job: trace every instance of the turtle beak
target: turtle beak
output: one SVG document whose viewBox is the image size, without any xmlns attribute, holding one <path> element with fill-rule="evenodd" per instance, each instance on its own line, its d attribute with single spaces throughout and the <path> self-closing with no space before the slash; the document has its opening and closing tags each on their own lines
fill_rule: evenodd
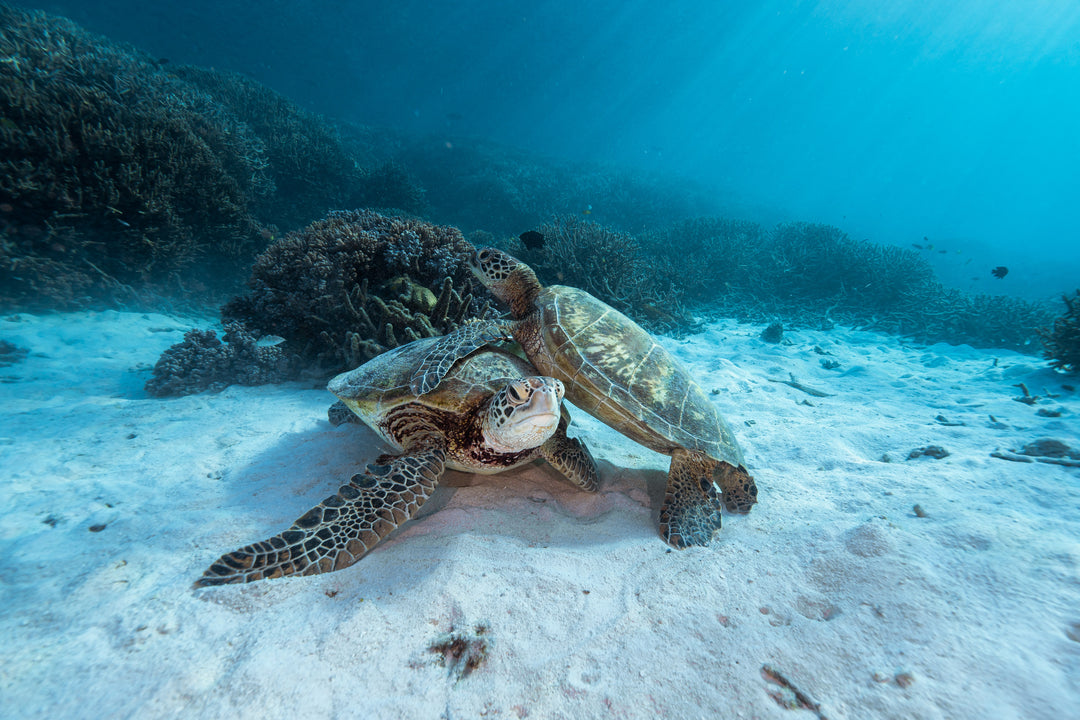
<svg viewBox="0 0 1080 720">
<path fill-rule="evenodd" d="M 526 406 L 518 408 L 517 415 L 521 417 L 514 422 L 514 427 L 519 427 L 529 424 L 539 430 L 556 427 L 561 417 L 561 402 L 564 392 L 562 383 L 556 379 L 529 378 L 525 381 L 534 387 L 534 391 Z"/>
</svg>

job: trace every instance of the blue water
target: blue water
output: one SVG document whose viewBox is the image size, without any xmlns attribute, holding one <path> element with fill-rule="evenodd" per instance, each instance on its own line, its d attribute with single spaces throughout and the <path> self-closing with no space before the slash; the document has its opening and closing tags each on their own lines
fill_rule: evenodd
<svg viewBox="0 0 1080 720">
<path fill-rule="evenodd" d="M 489 138 L 560 158 L 604 162 L 698 180 L 715 189 L 728 214 L 763 221 L 802 220 L 835 224 L 853 237 L 906 246 L 926 240 L 949 252 L 931 257 L 941 279 L 970 290 L 1046 298 L 1080 285 L 1080 226 L 1076 198 L 1080 184 L 1080 4 L 1067 0 L 922 2 L 861 0 L 826 2 L 577 2 L 507 3 L 494 1 L 355 3 L 342 0 L 154 3 L 132 0 L 30 3 L 172 61 L 242 71 L 326 117 L 414 131 Z M 1010 266 L 1010 277 L 998 283 L 983 270 L 996 265 Z M 978 274 L 964 263 L 974 256 Z"/>
</svg>

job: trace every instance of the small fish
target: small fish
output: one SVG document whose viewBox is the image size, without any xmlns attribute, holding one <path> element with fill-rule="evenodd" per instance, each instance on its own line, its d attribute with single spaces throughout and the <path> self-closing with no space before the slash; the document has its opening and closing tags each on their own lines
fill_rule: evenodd
<svg viewBox="0 0 1080 720">
<path fill-rule="evenodd" d="M 1007 275 L 1009 271 L 1006 266 L 999 266 L 992 269 L 991 273 L 995 278 L 1002 279 Z"/>
<path fill-rule="evenodd" d="M 591 204 L 590 204 L 586 206 L 586 207 L 582 212 L 583 215 L 589 215 L 592 213 L 592 209 L 593 209 Z"/>
<path fill-rule="evenodd" d="M 276 335 L 265 335 L 258 339 L 255 343 L 257 347 L 273 347 L 286 341 L 283 337 Z"/>
<path fill-rule="evenodd" d="M 923 250 L 925 246 L 916 243 L 912 243 L 912 247 L 917 248 L 915 249 Z"/>
<path fill-rule="evenodd" d="M 530 230 L 520 234 L 519 237 L 527 249 L 531 250 L 536 249 L 541 249 L 544 245 L 545 239 L 542 233 L 534 230 Z"/>
<path fill-rule="evenodd" d="M 946 250 L 938 250 L 939 254 L 948 254 L 948 251 Z"/>
</svg>

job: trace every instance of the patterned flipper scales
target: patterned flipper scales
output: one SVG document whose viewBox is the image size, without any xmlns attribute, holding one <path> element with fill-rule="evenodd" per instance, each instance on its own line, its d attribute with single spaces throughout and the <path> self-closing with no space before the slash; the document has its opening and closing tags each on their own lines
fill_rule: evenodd
<svg viewBox="0 0 1080 720">
<path fill-rule="evenodd" d="M 700 453 L 679 449 L 673 453 L 664 502 L 660 515 L 660 533 L 664 540 L 673 547 L 680 549 L 693 545 L 708 545 L 714 535 L 721 527 L 720 492 L 713 482 L 713 474 L 719 462 Z"/>
<path fill-rule="evenodd" d="M 578 487 L 588 492 L 596 492 L 598 488 L 598 472 L 596 463 L 586 445 L 578 439 L 566 436 L 566 423 L 565 418 L 556 433 L 540 447 L 541 456 L 550 464 Z"/>
<path fill-rule="evenodd" d="M 410 390 L 417 395 L 423 395 L 435 389 L 454 365 L 458 361 L 480 348 L 490 344 L 513 340 L 512 330 L 513 321 L 478 321 L 466 324 L 439 339 L 433 346 L 411 378 Z"/>
<path fill-rule="evenodd" d="M 444 470 L 445 446 L 441 438 L 434 438 L 399 455 L 380 457 L 377 465 L 368 465 L 366 472 L 357 474 L 333 496 L 328 498 L 302 516 L 287 530 L 276 536 L 224 555 L 215 562 L 194 585 L 199 587 L 246 582 L 295 574 L 309 575 L 339 570 L 355 563 L 389 533 L 414 515 L 434 490 Z"/>
</svg>

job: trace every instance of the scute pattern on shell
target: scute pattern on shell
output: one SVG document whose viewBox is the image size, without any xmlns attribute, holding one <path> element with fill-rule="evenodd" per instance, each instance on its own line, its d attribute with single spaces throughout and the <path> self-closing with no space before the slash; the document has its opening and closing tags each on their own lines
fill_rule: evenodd
<svg viewBox="0 0 1080 720">
<path fill-rule="evenodd" d="M 618 311 L 598 301 L 586 292 L 566 286 L 550 286 L 537 299 L 537 305 L 543 308 L 542 331 L 556 363 L 592 401 L 592 406 L 582 405 L 582 409 L 596 414 L 620 431 L 649 448 L 669 454 L 677 447 L 699 450 L 714 458 L 740 467 L 744 462 L 733 435 L 713 403 L 675 358 L 634 322 Z M 551 370 L 538 365 L 540 373 L 553 374 Z"/>
<path fill-rule="evenodd" d="M 418 397 L 410 388 L 411 376 L 438 338 L 426 338 L 388 351 L 352 371 L 335 377 L 327 388 L 367 420 L 373 420 L 384 417 L 392 409 L 407 403 L 420 401 L 425 406 L 457 414 L 465 412 L 486 397 L 504 387 L 509 380 L 536 374 L 532 367 L 516 356 L 488 348 L 455 364 L 439 387 L 427 394 Z"/>
</svg>

